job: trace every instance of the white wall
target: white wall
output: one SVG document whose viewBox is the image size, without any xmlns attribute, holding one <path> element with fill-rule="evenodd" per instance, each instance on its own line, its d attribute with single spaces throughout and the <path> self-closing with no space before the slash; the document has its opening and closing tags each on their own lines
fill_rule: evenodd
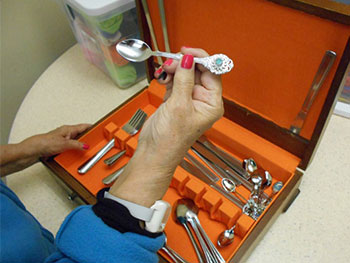
<svg viewBox="0 0 350 263">
<path fill-rule="evenodd" d="M 50 64 L 76 42 L 73 35 L 64 12 L 58 4 L 53 0 L 1 0 L 1 76 L 0 99 L 0 126 L 1 144 L 7 143 L 8 135 L 16 113 L 23 99 L 28 91 L 37 79 Z"/>
</svg>

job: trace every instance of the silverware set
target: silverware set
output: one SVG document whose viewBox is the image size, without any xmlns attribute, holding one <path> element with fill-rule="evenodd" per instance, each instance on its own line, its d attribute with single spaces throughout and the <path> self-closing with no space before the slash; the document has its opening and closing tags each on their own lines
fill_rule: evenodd
<svg viewBox="0 0 350 263">
<path fill-rule="evenodd" d="M 133 136 L 139 132 L 147 118 L 147 114 L 139 108 L 124 126 L 122 126 L 122 130 Z M 84 163 L 78 168 L 78 173 L 84 175 L 115 146 L 115 139 L 113 138 L 101 149 L 97 153 Z M 102 181 L 105 185 L 109 184 L 116 180 L 122 172 L 125 166 L 125 165 L 105 177 Z M 104 160 L 104 163 L 109 166 L 111 166 L 117 162 L 126 152 L 126 150 L 121 150 L 116 154 Z"/>
<path fill-rule="evenodd" d="M 272 185 L 272 177 L 270 173 L 258 167 L 256 163 L 252 158 L 246 159 L 242 162 L 225 152 L 210 142 L 205 136 L 201 136 L 194 144 L 181 162 L 179 166 L 186 171 L 207 184 L 241 209 L 243 213 L 248 215 L 256 221 L 274 196 L 283 188 L 283 182 L 277 182 Z M 215 246 L 208 237 L 200 223 L 197 215 L 198 209 L 191 199 L 179 199 L 174 207 L 176 222 L 184 227 L 189 237 L 197 256 L 199 262 L 225 262 Z M 234 241 L 235 233 L 235 225 L 230 228 L 225 230 L 218 235 L 217 244 L 220 248 L 230 245 Z M 242 186 L 250 191 L 249 199 L 237 191 L 236 186 Z M 269 197 L 264 191 L 265 187 L 272 187 L 272 193 Z"/>
<path fill-rule="evenodd" d="M 188 161 L 184 160 L 180 163 L 181 167 L 213 188 L 240 208 L 242 212 L 250 216 L 255 220 L 259 217 L 266 207 L 271 202 L 274 192 L 270 197 L 265 193 L 264 189 L 271 186 L 272 182 L 272 177 L 269 172 L 258 167 L 256 163 L 252 158 L 246 159 L 241 162 L 237 159 L 216 146 L 208 140 L 205 136 L 201 136 L 194 144 L 191 148 L 191 152 L 194 156 L 188 153 L 185 156 Z M 244 197 L 236 188 L 241 185 L 251 192 L 249 198 Z M 283 187 L 282 181 L 273 188 Z M 219 180 L 221 185 L 217 184 Z M 194 157 L 195 155 L 198 159 Z"/>
</svg>

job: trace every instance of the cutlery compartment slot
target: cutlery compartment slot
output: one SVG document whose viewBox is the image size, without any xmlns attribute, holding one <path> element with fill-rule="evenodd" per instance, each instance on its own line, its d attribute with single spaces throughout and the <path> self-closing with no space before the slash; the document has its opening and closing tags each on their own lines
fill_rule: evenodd
<svg viewBox="0 0 350 263">
<path fill-rule="evenodd" d="M 202 184 L 193 179 L 191 179 L 185 184 L 184 191 L 184 197 L 186 197 L 193 200 L 197 206 L 200 204 L 200 201 L 202 197 L 207 190 L 205 186 L 205 185 Z"/>
<path fill-rule="evenodd" d="M 119 149 L 124 150 L 126 149 L 126 143 L 131 137 L 131 135 L 123 130 L 124 129 L 119 129 L 114 135 L 115 141 Z"/>
<path fill-rule="evenodd" d="M 184 188 L 186 183 L 190 180 L 190 176 L 186 174 L 179 171 L 182 168 L 177 168 L 175 173 L 170 184 L 170 188 L 171 187 L 175 189 L 182 195 L 184 194 Z"/>
<path fill-rule="evenodd" d="M 235 234 L 243 238 L 248 232 L 249 230 L 255 222 L 252 218 L 247 215 L 243 214 L 238 218 L 238 219 L 236 223 L 235 232 Z"/>
<path fill-rule="evenodd" d="M 130 138 L 126 143 L 126 155 L 128 156 L 132 156 L 134 153 L 137 147 L 138 140 L 138 136 Z"/>
<path fill-rule="evenodd" d="M 218 208 L 214 215 L 214 219 L 219 221 L 226 225 L 227 226 L 234 225 L 234 224 L 241 215 L 242 213 L 241 209 L 239 208 L 231 202 L 227 200 L 228 201 L 224 201 Z"/>
<path fill-rule="evenodd" d="M 215 218 L 215 214 L 220 205 L 224 202 L 223 201 L 220 195 L 218 195 L 216 191 L 212 189 L 208 189 L 202 197 L 200 205 L 200 207 L 203 207 L 203 209 L 209 212 L 210 216 L 210 218 L 214 219 Z"/>
<path fill-rule="evenodd" d="M 107 124 L 104 128 L 103 132 L 106 139 L 109 140 L 113 139 L 114 135 L 115 132 L 119 129 L 118 125 L 117 125 L 113 122 L 111 122 Z"/>
</svg>

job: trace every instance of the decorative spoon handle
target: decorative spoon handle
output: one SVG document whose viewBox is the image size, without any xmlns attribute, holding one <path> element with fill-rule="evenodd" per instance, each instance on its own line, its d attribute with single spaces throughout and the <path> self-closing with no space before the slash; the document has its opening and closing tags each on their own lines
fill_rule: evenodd
<svg viewBox="0 0 350 263">
<path fill-rule="evenodd" d="M 223 54 L 216 54 L 211 56 L 202 58 L 195 57 L 194 62 L 202 65 L 206 68 L 211 72 L 218 75 L 227 73 L 232 70 L 233 66 L 234 66 L 233 62 L 230 58 Z M 181 59 L 183 55 L 181 54 L 175 54 L 166 52 L 156 51 L 152 51 L 152 55 L 154 56 L 158 56 L 175 59 L 176 60 L 181 60 Z"/>
</svg>

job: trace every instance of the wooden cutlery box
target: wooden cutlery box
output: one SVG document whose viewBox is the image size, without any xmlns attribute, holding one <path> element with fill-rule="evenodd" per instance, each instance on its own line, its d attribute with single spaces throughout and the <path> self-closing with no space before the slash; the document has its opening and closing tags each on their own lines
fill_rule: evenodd
<svg viewBox="0 0 350 263">
<path fill-rule="evenodd" d="M 208 0 L 198 1 L 180 1 L 170 0 L 164 2 L 171 51 L 175 53 L 183 46 L 204 48 L 209 54 L 222 53 L 228 55 L 236 64 L 231 72 L 222 76 L 225 115 L 205 134 L 210 141 L 223 150 L 240 160 L 252 157 L 258 166 L 270 172 L 274 182 L 282 181 L 284 186 L 281 191 L 272 197 L 272 201 L 256 221 L 242 212 L 238 207 L 219 193 L 180 167 L 176 171 L 173 179 L 164 199 L 171 204 L 184 197 L 192 199 L 200 208 L 199 219 L 203 227 L 214 244 L 222 231 L 236 225 L 234 243 L 219 250 L 227 262 L 239 262 L 249 255 L 248 251 L 254 248 L 277 216 L 287 209 L 299 192 L 298 188 L 304 171 L 310 162 L 324 131 L 340 86 L 348 67 L 350 55 L 349 26 L 268 1 L 258 0 L 233 1 L 229 0 L 217 1 Z M 139 107 L 150 116 L 162 102 L 165 88 L 153 80 L 154 66 L 154 58 L 147 61 L 150 85 L 100 120 L 79 139 L 91 145 L 88 151 L 69 151 L 42 161 L 51 170 L 86 203 L 93 204 L 96 200 L 95 196 L 98 191 L 107 186 L 102 183 L 102 179 L 128 162 L 136 148 L 138 135 L 131 136 L 121 129 Z M 290 127 L 301 108 L 323 56 L 328 49 L 336 52 L 337 56 L 306 117 L 304 125 L 299 135 L 290 131 Z M 190 262 L 199 262 L 183 226 L 178 225 L 171 216 L 165 229 L 168 240 L 168 245 Z M 116 146 L 103 158 L 108 158 L 122 149 L 126 149 L 126 154 L 112 167 L 106 166 L 101 159 L 86 175 L 78 175 L 77 168 L 92 156 L 114 137 Z M 159 49 L 165 51 L 157 0 L 147 0 Z M 150 34 L 140 0 L 136 0 L 144 40 L 151 45 Z M 250 192 L 243 186 L 238 186 L 236 191 L 248 199 Z M 269 187 L 263 191 L 268 195 L 272 195 L 272 189 Z"/>
</svg>

